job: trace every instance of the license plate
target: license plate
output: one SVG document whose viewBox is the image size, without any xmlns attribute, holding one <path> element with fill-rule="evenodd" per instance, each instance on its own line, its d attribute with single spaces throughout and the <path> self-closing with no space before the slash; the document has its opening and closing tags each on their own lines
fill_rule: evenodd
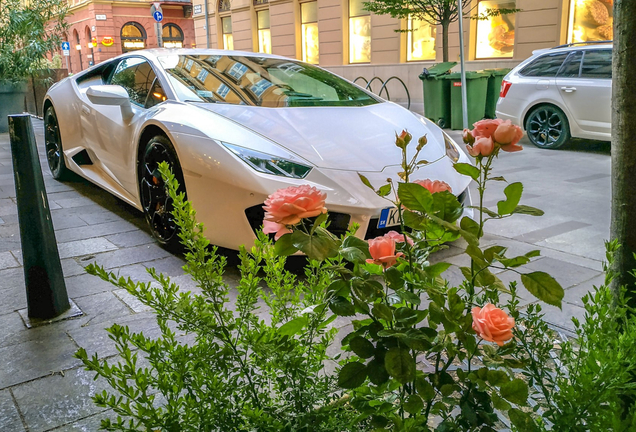
<svg viewBox="0 0 636 432">
<path fill-rule="evenodd" d="M 394 207 L 390 207 L 382 210 L 378 222 L 378 228 L 385 228 L 400 225 L 398 208 Z"/>
</svg>

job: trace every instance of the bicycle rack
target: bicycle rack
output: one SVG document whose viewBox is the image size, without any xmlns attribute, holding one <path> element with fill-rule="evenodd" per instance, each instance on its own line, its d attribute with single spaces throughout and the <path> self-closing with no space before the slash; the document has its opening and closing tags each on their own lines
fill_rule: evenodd
<svg viewBox="0 0 636 432">
<path fill-rule="evenodd" d="M 381 97 L 383 90 L 386 94 L 386 99 L 390 101 L 391 100 L 387 85 L 390 81 L 394 80 L 398 80 L 402 85 L 406 93 L 407 97 L 407 109 L 410 109 L 411 101 L 410 94 L 406 85 L 402 79 L 396 76 L 391 76 L 384 82 L 380 77 L 376 76 L 369 80 L 362 76 L 359 76 L 352 81 L 355 83 L 360 79 L 364 81 L 366 85 L 365 89 L 373 92 L 371 85 L 377 80 L 380 81 L 381 85 L 379 92 L 376 94 Z"/>
</svg>

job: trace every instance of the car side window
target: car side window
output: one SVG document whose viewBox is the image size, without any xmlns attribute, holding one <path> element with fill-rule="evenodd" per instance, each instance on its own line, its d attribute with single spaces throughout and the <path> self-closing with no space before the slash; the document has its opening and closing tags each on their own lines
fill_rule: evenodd
<svg viewBox="0 0 636 432">
<path fill-rule="evenodd" d="M 569 53 L 556 53 L 544 55 L 536 59 L 522 69 L 519 73 L 524 76 L 535 77 L 555 77 Z"/>
<path fill-rule="evenodd" d="M 123 87 L 127 90 L 131 102 L 141 107 L 145 107 L 148 96 L 152 86 L 155 81 L 156 76 L 151 66 L 146 60 L 136 57 L 123 59 L 117 67 L 110 80 L 110 84 L 115 85 L 119 85 Z"/>
<path fill-rule="evenodd" d="M 564 78 L 578 78 L 580 74 L 581 65 L 581 61 L 583 57 L 582 51 L 575 51 L 570 54 L 561 69 L 558 73 L 558 76 Z"/>
<path fill-rule="evenodd" d="M 167 98 L 163 89 L 158 79 L 156 77 L 152 86 L 151 90 L 148 95 L 145 105 L 146 108 L 150 108 L 166 100 Z"/>
<path fill-rule="evenodd" d="M 612 50 L 587 50 L 585 53 L 581 70 L 581 78 L 607 79 L 612 79 Z"/>
</svg>

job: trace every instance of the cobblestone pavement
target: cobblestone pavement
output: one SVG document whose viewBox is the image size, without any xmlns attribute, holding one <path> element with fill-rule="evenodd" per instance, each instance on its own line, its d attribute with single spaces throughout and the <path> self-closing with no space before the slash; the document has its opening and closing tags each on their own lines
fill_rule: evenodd
<svg viewBox="0 0 636 432">
<path fill-rule="evenodd" d="M 141 280 L 150 280 L 145 268 L 152 267 L 187 285 L 188 281 L 181 268 L 184 260 L 165 251 L 155 243 L 146 228 L 142 214 L 93 185 L 78 179 L 64 183 L 52 180 L 47 167 L 43 172 L 69 295 L 84 313 L 83 317 L 27 330 L 17 310 L 25 308 L 26 303 L 9 138 L 5 133 L 0 138 L 0 291 L 2 298 L 0 305 L 0 367 L 0 431 L 93 431 L 98 429 L 100 419 L 110 414 L 95 406 L 89 397 L 104 388 L 102 381 L 93 381 L 93 374 L 83 370 L 72 354 L 80 347 L 103 358 L 117 354 L 104 328 L 116 322 L 153 334 L 156 330 L 152 314 L 124 292 L 84 272 L 83 266 L 94 261 L 122 275 Z M 524 253 L 539 247 L 543 254 L 528 265 L 529 269 L 549 271 L 566 289 L 563 311 L 546 306 L 548 321 L 566 330 L 571 327 L 570 316 L 582 317 L 581 298 L 592 286 L 602 283 L 603 240 L 609 236 L 610 174 L 609 144 L 579 141 L 560 151 L 539 150 L 529 145 L 519 154 L 502 154 L 494 173 L 505 176 L 509 181 L 523 181 L 526 189 L 521 203 L 545 209 L 546 215 L 540 218 L 521 216 L 487 226 L 487 241 L 509 247 L 512 253 Z M 466 263 L 459 243 L 438 254 L 437 258 L 459 265 Z M 34 120 L 42 164 L 45 168 L 42 121 Z M 497 190 L 487 194 L 486 205 L 494 206 L 504 185 L 496 184 Z M 452 266 L 446 275 L 451 281 L 459 281 L 460 272 Z M 507 283 L 517 277 L 504 271 L 498 275 Z M 534 300 L 522 290 L 524 305 Z"/>
</svg>

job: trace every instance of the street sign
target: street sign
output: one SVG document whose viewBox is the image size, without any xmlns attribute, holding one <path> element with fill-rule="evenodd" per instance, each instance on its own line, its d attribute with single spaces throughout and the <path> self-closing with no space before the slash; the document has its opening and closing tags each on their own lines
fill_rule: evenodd
<svg viewBox="0 0 636 432">
<path fill-rule="evenodd" d="M 194 5 L 194 14 L 198 14 L 202 13 L 202 5 L 200 4 L 196 4 L 198 5 Z"/>
<path fill-rule="evenodd" d="M 156 22 L 160 22 L 163 20 L 163 16 L 162 12 L 161 12 L 157 10 L 153 13 L 153 17 Z"/>
<path fill-rule="evenodd" d="M 65 41 L 63 42 L 62 42 L 61 46 L 63 53 L 64 56 L 69 56 L 70 54 L 70 43 L 66 41 Z"/>
<path fill-rule="evenodd" d="M 108 20 L 107 19 L 107 15 L 105 14 L 96 14 L 95 16 L 95 20 L 102 21 Z"/>
</svg>

